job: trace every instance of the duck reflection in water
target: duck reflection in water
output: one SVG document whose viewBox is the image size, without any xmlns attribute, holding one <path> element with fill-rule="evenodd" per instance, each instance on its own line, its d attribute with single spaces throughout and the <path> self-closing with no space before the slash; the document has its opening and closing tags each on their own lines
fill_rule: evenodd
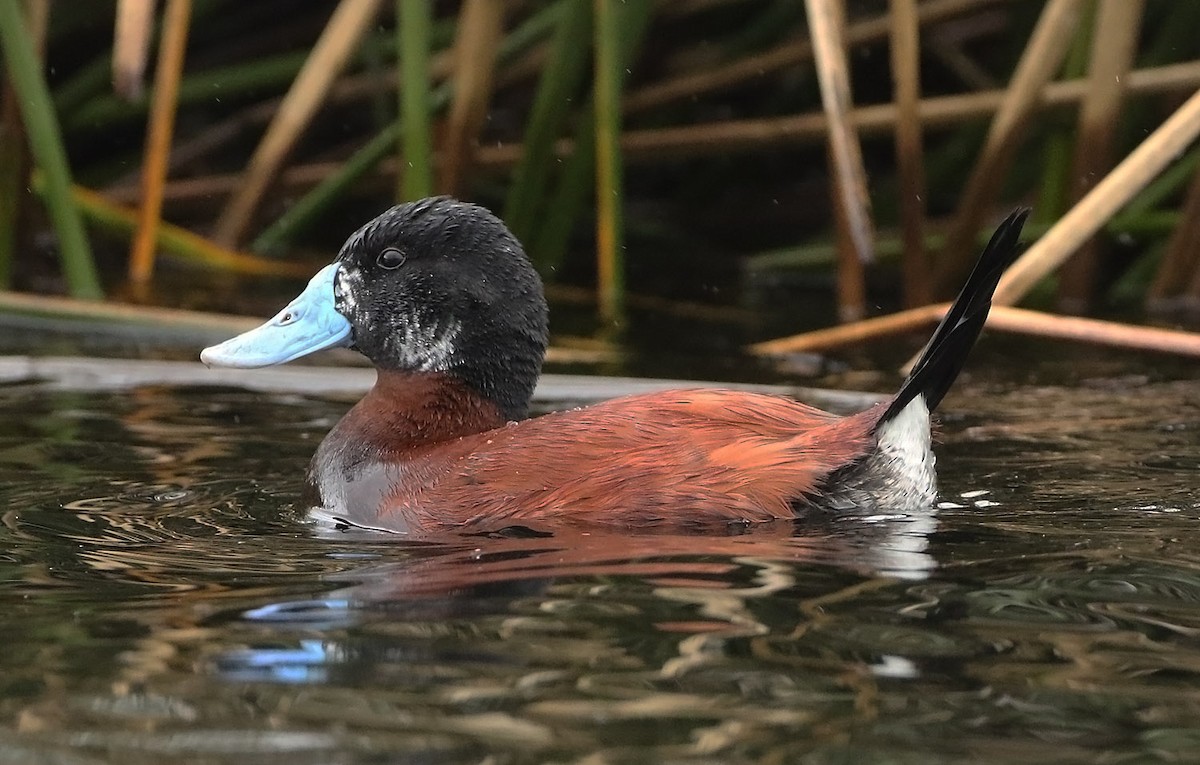
<svg viewBox="0 0 1200 765">
<path fill-rule="evenodd" d="M 384 560 L 323 577 L 324 583 L 344 585 L 318 598 L 273 602 L 242 612 L 241 619 L 287 634 L 300 629 L 308 638 L 280 647 L 278 640 L 225 652 L 216 658 L 215 669 L 232 680 L 311 684 L 370 677 L 380 664 L 445 661 L 445 650 L 430 627 L 495 616 L 519 630 L 520 601 L 538 602 L 537 613 L 575 592 L 595 592 L 616 586 L 630 593 L 602 599 L 611 607 L 640 609 L 646 605 L 638 597 L 693 606 L 688 620 L 653 621 L 655 631 L 678 633 L 677 654 L 663 663 L 662 673 L 677 672 L 711 654 L 726 639 L 780 633 L 780 626 L 761 623 L 752 604 L 757 599 L 767 600 L 797 586 L 807 572 L 819 572 L 820 578 L 889 586 L 900 581 L 925 579 L 937 566 L 926 548 L 937 521 L 932 512 L 889 516 L 846 516 L 816 524 L 763 524 L 734 535 L 620 532 L 609 529 L 558 528 L 553 535 L 493 534 L 442 538 L 436 545 L 396 545 L 404 560 Z M 370 532 L 329 533 L 340 542 L 379 539 Z M 473 647 L 477 660 L 490 655 L 487 645 Z M 509 661 L 498 648 L 495 661 Z M 372 634 L 379 628 L 389 635 L 385 638 Z M 397 627 L 405 637 L 390 635 Z"/>
</svg>

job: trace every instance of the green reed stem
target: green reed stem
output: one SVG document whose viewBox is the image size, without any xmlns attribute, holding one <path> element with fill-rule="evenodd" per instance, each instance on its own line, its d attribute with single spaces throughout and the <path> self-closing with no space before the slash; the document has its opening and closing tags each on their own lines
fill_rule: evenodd
<svg viewBox="0 0 1200 765">
<path fill-rule="evenodd" d="M 573 154 L 564 161 L 558 192 L 554 195 L 532 244 L 531 256 L 543 275 L 549 276 L 558 268 L 566 252 L 571 233 L 592 188 L 595 169 L 595 102 L 590 98 L 578 116 Z M 644 0 L 634 0 L 623 7 L 622 19 L 625 26 L 620 38 L 622 62 L 621 75 L 625 77 L 651 18 L 652 5 Z"/>
<path fill-rule="evenodd" d="M 546 195 L 548 181 L 556 161 L 555 144 L 570 116 L 573 98 L 583 82 L 589 57 L 589 47 L 592 23 L 592 12 L 588 0 L 566 0 L 538 86 L 531 109 L 523 143 L 524 151 L 514 170 L 503 217 L 519 240 L 526 241 L 531 237 Z"/>
<path fill-rule="evenodd" d="M 400 171 L 398 175 L 397 199 L 401 200 L 427 197 L 433 193 L 433 155 L 430 118 L 432 112 L 430 73 L 429 69 L 432 10 L 430 0 L 397 0 L 398 40 L 400 55 L 400 114 L 404 127 L 399 148 Z"/>
<path fill-rule="evenodd" d="M 553 280 L 553 275 L 563 261 L 573 229 L 592 191 L 595 166 L 595 132 L 594 109 L 590 103 L 578 116 L 578 125 L 572 154 L 563 161 L 557 191 L 551 199 L 547 212 L 540 221 L 529 247 L 530 257 L 541 274 L 549 280 Z"/>
<path fill-rule="evenodd" d="M 45 82 L 18 3 L 14 2 L 0 2 L 0 39 L 11 80 L 19 101 L 29 143 L 34 158 L 45 174 L 47 186 L 47 206 L 59 239 L 61 263 L 70 293 L 77 298 L 101 299 L 103 295 L 81 216 L 71 197 L 71 176 L 59 127 Z"/>
<path fill-rule="evenodd" d="M 623 165 L 620 148 L 622 120 L 620 102 L 623 62 L 620 50 L 622 27 L 620 0 L 595 0 L 595 19 L 594 40 L 596 60 L 595 65 L 595 133 L 597 208 L 597 283 L 599 308 L 602 318 L 615 320 L 624 314 L 625 282 L 624 278 Z"/>
</svg>

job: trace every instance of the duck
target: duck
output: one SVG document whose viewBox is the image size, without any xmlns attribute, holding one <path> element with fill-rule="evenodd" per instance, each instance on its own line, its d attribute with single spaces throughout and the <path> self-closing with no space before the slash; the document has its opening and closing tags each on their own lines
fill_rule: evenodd
<svg viewBox="0 0 1200 765">
<path fill-rule="evenodd" d="M 706 528 L 800 521 L 814 514 L 929 511 L 938 498 L 931 414 L 951 387 L 984 325 L 999 278 L 1015 258 L 1028 209 L 1017 209 L 1000 224 L 915 365 L 894 395 L 863 411 L 841 417 L 781 395 L 706 387 L 684 388 L 618 397 L 579 408 L 528 416 L 548 344 L 548 310 L 540 277 L 507 225 L 484 207 L 447 196 L 396 204 L 349 236 L 334 261 L 317 272 L 299 296 L 263 325 L 201 351 L 206 365 L 251 368 L 280 364 L 332 347 L 352 347 L 377 369 L 376 383 L 334 426 L 319 444 L 306 473 L 303 500 L 319 520 L 422 539 L 447 532 L 493 534 L 515 529 L 543 532 L 562 524 L 634 528 Z"/>
</svg>

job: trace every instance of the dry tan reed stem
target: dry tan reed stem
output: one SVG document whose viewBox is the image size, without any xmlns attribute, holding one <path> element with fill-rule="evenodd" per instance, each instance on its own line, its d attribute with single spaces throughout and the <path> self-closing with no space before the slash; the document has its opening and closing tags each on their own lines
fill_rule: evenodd
<svg viewBox="0 0 1200 765">
<path fill-rule="evenodd" d="M 1129 72 L 1134 62 L 1144 6 L 1143 0 L 1100 0 L 1091 45 L 1088 80 L 1089 86 L 1080 108 L 1071 175 L 1071 199 L 1076 202 L 1111 168 L 1114 141 Z M 1059 287 L 1059 309 L 1069 313 L 1085 313 L 1093 299 L 1097 241 L 1093 236 L 1061 267 Z"/>
<path fill-rule="evenodd" d="M 156 3 L 151 0 L 118 0 L 116 11 L 112 61 L 112 80 L 114 92 L 131 102 L 140 99 L 144 89 L 144 77 L 153 29 Z"/>
<path fill-rule="evenodd" d="M 461 9 L 454 51 L 455 58 L 453 79 L 454 93 L 447 120 L 445 140 L 439 150 L 443 159 L 438 186 L 443 193 L 456 194 L 472 162 L 479 135 L 485 123 L 495 75 L 496 56 L 503 32 L 504 4 L 493 0 L 466 0 Z"/>
<path fill-rule="evenodd" d="M 686 74 L 630 92 L 624 101 L 626 114 L 645 110 L 705 93 L 736 85 L 809 60 L 813 55 L 813 46 L 808 40 L 795 40 L 771 50 L 695 74 Z M 919 8 L 920 21 L 924 24 L 934 23 L 999 0 L 933 0 L 921 4 Z M 845 37 L 846 44 L 853 46 L 885 38 L 890 32 L 890 22 L 887 14 L 869 20 L 853 23 L 847 26 Z"/>
<path fill-rule="evenodd" d="M 958 283 L 970 265 L 969 258 L 984 217 L 1001 189 L 1029 117 L 1033 114 L 1045 86 L 1055 75 L 1071 40 L 1081 7 L 1080 0 L 1048 0 L 1013 75 L 1004 100 L 994 118 L 983 148 L 960 196 L 960 202 L 938 262 L 936 291 L 944 292 Z"/>
<path fill-rule="evenodd" d="M 986 325 L 990 329 L 1132 349 L 1160 351 L 1200 357 L 1200 333 L 1145 327 L 1078 317 L 1066 317 L 1007 306 L 994 306 Z M 822 351 L 915 331 L 938 321 L 949 307 L 947 302 L 907 310 L 881 317 L 756 344 L 749 348 L 754 353 L 764 355 Z"/>
<path fill-rule="evenodd" d="M 141 184 L 141 202 L 139 208 L 137 226 L 131 246 L 129 269 L 129 279 L 135 285 L 145 285 L 152 278 L 155 260 L 157 228 L 160 222 L 164 187 L 171 148 L 178 90 L 184 62 L 191 11 L 191 0 L 168 0 L 164 17 L 164 28 L 155 75 L 155 84 L 145 144 Z"/>
<path fill-rule="evenodd" d="M 1021 300 L 1036 283 L 1054 270 L 1084 241 L 1095 234 L 1110 218 L 1193 142 L 1200 133 L 1200 90 L 1189 98 L 1184 104 L 1018 259 L 1001 280 L 994 299 L 997 305 L 1011 305 Z"/>
<path fill-rule="evenodd" d="M 853 106 L 844 38 L 845 22 L 843 0 L 805 0 L 824 110 L 828 123 L 829 142 L 833 163 L 835 185 L 843 207 L 842 211 L 847 234 L 859 260 L 871 260 L 874 234 L 870 216 L 870 202 L 858 136 L 848 115 Z"/>
<path fill-rule="evenodd" d="M 253 155 L 240 183 L 216 222 L 214 240 L 231 247 L 243 236 L 260 201 L 293 146 L 324 100 L 335 79 L 352 55 L 359 40 L 377 14 L 381 0 L 341 0 L 275 115 Z"/>
<path fill-rule="evenodd" d="M 892 15 L 891 62 L 897 118 L 895 134 L 903 243 L 902 270 L 905 307 L 915 307 L 932 301 L 932 288 L 924 243 L 924 211 L 925 183 L 921 120 L 919 114 L 920 92 L 920 74 L 919 23 L 916 0 L 891 0 L 890 6 Z"/>
<path fill-rule="evenodd" d="M 860 343 L 880 337 L 906 333 L 936 322 L 947 310 L 949 304 L 932 304 L 879 317 L 875 317 L 848 324 L 811 331 L 788 337 L 775 339 L 750 345 L 751 352 L 763 355 L 820 351 Z"/>
<path fill-rule="evenodd" d="M 872 259 L 874 234 L 870 216 L 865 172 L 858 138 L 848 118 L 852 103 L 843 37 L 844 11 L 841 0 L 805 0 L 824 110 L 828 122 L 829 164 L 833 181 L 833 205 L 838 233 L 838 310 L 841 321 L 853 321 L 861 318 L 865 311 L 865 289 L 862 262 Z"/>
<path fill-rule="evenodd" d="M 1158 351 L 1200 357 L 1200 333 L 1139 326 L 1080 317 L 1062 316 L 1007 306 L 994 306 L 986 326 L 993 329 L 1051 338 L 1063 339 L 1127 349 Z"/>
<path fill-rule="evenodd" d="M 824 140 L 827 122 L 820 112 L 776 118 L 722 122 L 691 126 L 626 131 L 621 138 L 624 157 L 627 162 L 660 161 L 668 157 L 687 157 L 793 145 L 798 141 Z M 1005 91 L 996 91 L 922 99 L 919 112 L 926 129 L 949 126 L 993 113 L 1003 100 Z M 1144 95 L 1200 88 L 1200 60 L 1134 71 L 1128 76 L 1129 94 Z M 214 175 L 170 182 L 165 197 L 174 202 L 198 201 L 231 193 L 240 182 L 240 175 Z M 862 135 L 885 135 L 894 129 L 898 109 L 891 103 L 856 108 L 850 115 Z M 317 162 L 289 167 L 280 173 L 280 187 L 289 190 L 309 187 L 340 167 L 340 162 Z M 481 146 L 475 156 L 477 167 L 502 171 L 514 165 L 524 149 L 520 143 Z M 1087 80 L 1052 83 L 1043 91 L 1040 107 L 1061 107 L 1079 102 L 1087 91 Z M 129 203 L 136 201 L 136 190 L 126 186 L 108 191 L 113 200 Z M 560 156 L 569 156 L 574 149 L 572 140 L 557 141 L 555 151 Z M 382 175 L 391 176 L 396 172 L 396 162 L 386 160 L 379 166 Z"/>
</svg>

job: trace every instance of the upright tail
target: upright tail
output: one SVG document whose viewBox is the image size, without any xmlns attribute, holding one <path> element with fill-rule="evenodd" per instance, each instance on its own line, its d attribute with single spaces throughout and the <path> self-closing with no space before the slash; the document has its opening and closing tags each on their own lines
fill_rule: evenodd
<svg viewBox="0 0 1200 765">
<path fill-rule="evenodd" d="M 999 226 L 982 253 L 961 291 L 938 326 L 924 351 L 888 407 L 878 421 L 876 427 L 891 420 L 919 395 L 924 397 L 926 407 L 932 412 L 956 379 L 987 318 L 993 294 L 1003 273 L 1018 255 L 1018 239 L 1029 212 L 1028 208 L 1021 208 L 1010 214 Z"/>
</svg>

